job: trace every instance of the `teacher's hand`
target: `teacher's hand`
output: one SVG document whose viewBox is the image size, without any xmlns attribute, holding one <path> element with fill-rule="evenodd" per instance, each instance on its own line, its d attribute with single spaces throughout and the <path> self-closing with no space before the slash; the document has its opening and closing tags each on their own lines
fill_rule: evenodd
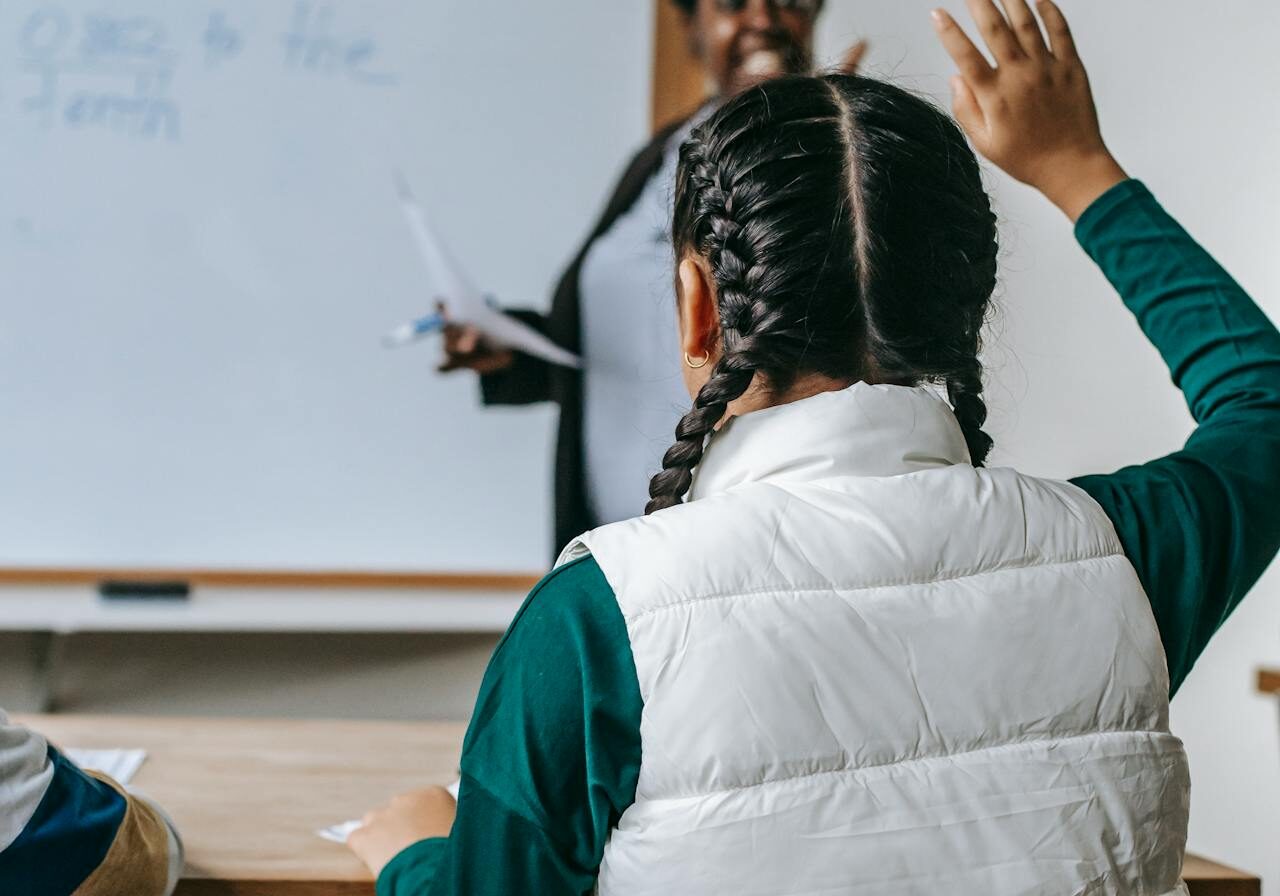
<svg viewBox="0 0 1280 896">
<path fill-rule="evenodd" d="M 839 73 L 847 75 L 856 75 L 869 48 L 867 40 L 859 40 L 845 51 L 836 67 Z"/>
<path fill-rule="evenodd" d="M 991 0 L 965 0 L 995 64 L 991 64 L 949 14 L 940 8 L 932 14 L 941 41 L 960 71 L 952 80 L 954 115 L 980 153 L 1011 176 L 1041 191 L 1074 221 L 1101 193 L 1128 177 L 1103 142 L 1088 79 L 1065 17 L 1052 0 L 1037 1 L 1039 21 L 1025 0 L 1001 0 L 1003 11 Z M 1049 37 L 1046 42 L 1040 19 Z"/>
<path fill-rule="evenodd" d="M 362 826 L 351 832 L 346 844 L 369 868 L 376 879 L 388 862 L 406 848 L 421 840 L 449 835 L 456 812 L 456 803 L 453 797 L 445 788 L 435 787 L 410 792 L 397 796 L 385 807 L 372 811 L 365 815 Z"/>
<path fill-rule="evenodd" d="M 511 350 L 492 345 L 477 327 L 449 322 L 443 329 L 444 358 L 437 368 L 440 373 L 461 369 L 470 369 L 482 374 L 492 373 L 510 367 L 514 361 L 514 354 Z M 446 312 L 444 303 L 437 303 L 437 310 L 443 316 Z"/>
<path fill-rule="evenodd" d="M 510 367 L 514 360 L 514 354 L 511 350 L 491 345 L 480 330 L 473 326 L 450 323 L 444 327 L 444 358 L 437 368 L 440 373 L 461 369 L 470 369 L 482 374 L 492 373 Z"/>
</svg>

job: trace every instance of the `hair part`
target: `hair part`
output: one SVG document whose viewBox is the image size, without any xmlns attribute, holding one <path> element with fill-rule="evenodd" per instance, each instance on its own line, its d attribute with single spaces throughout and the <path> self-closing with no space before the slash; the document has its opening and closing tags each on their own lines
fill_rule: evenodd
<svg viewBox="0 0 1280 896">
<path fill-rule="evenodd" d="M 673 230 L 677 259 L 691 253 L 705 258 L 714 284 L 721 328 L 721 354 L 663 459 L 663 470 L 652 478 L 646 514 L 682 502 L 711 435 L 731 403 L 756 383 L 782 394 L 803 374 L 908 385 L 935 383 L 945 388 L 975 466 L 983 464 L 993 442 L 986 432 L 979 339 L 996 282 L 997 226 L 974 154 L 954 121 L 928 101 L 884 82 L 851 74 L 779 78 L 751 89 L 726 104 L 683 144 L 677 176 Z"/>
</svg>

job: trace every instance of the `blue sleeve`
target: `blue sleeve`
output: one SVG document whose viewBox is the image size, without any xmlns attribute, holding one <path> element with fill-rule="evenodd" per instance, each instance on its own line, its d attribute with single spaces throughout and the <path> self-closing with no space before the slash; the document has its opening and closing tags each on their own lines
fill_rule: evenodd
<svg viewBox="0 0 1280 896">
<path fill-rule="evenodd" d="M 110 849 L 127 810 L 127 799 L 110 786 L 87 775 L 50 746 L 47 758 L 52 768 L 52 776 L 34 813 L 16 839 L 0 853 L 0 892 L 36 896 L 68 896 L 102 863 Z"/>
</svg>

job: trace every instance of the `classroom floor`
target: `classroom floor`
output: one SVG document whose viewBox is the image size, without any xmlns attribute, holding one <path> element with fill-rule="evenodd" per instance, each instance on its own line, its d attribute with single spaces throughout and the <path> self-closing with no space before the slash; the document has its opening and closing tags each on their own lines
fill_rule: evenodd
<svg viewBox="0 0 1280 896">
<path fill-rule="evenodd" d="M 479 683 L 498 636 L 486 634 L 465 635 L 135 634 L 68 635 L 61 644 L 54 693 L 58 712 L 412 720 L 419 719 L 464 720 L 469 717 Z M 12 712 L 37 710 L 41 694 L 34 634 L 4 633 L 0 635 L 0 707 Z"/>
</svg>

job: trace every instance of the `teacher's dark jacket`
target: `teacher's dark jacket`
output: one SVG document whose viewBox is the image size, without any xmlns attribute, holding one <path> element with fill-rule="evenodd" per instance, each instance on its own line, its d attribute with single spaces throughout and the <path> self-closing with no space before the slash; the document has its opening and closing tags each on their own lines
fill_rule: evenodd
<svg viewBox="0 0 1280 896">
<path fill-rule="evenodd" d="M 481 377 L 482 398 L 486 405 L 516 405 L 552 401 L 559 405 L 559 421 L 554 467 L 554 546 L 555 552 L 574 537 L 599 524 L 588 502 L 584 467 L 582 371 L 559 366 L 519 352 L 512 366 Z M 558 283 L 548 313 L 517 309 L 506 312 L 536 329 L 568 351 L 581 352 L 580 309 L 580 269 L 589 250 L 638 199 L 647 181 L 660 169 L 666 143 L 684 122 L 677 122 L 661 130 L 629 163 L 602 215 Z"/>
</svg>

